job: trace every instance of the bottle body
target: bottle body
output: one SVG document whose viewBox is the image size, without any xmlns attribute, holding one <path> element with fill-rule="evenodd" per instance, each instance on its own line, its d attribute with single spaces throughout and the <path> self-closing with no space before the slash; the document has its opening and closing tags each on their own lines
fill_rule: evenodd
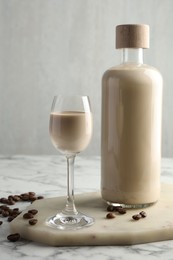
<svg viewBox="0 0 173 260">
<path fill-rule="evenodd" d="M 102 198 L 108 202 L 114 204 L 121 204 L 136 207 L 147 205 L 155 202 L 159 199 L 160 193 L 160 172 L 161 150 L 161 118 L 162 96 L 162 78 L 159 72 L 155 69 L 145 64 L 133 63 L 126 63 L 106 71 L 102 80 L 102 125 L 101 148 L 101 190 Z"/>
</svg>

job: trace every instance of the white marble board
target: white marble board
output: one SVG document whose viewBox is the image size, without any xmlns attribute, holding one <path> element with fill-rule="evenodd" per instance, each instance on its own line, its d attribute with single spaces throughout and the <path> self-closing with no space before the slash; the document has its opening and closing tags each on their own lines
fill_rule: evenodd
<svg viewBox="0 0 173 260">
<path fill-rule="evenodd" d="M 76 203 L 77 207 L 80 211 L 92 216 L 95 218 L 95 225 L 76 231 L 64 231 L 53 229 L 45 224 L 46 218 L 54 214 L 59 210 L 63 208 L 65 201 L 65 197 L 51 198 L 36 201 L 31 205 L 20 215 L 10 223 L 12 233 L 13 232 L 18 232 L 23 238 L 34 241 L 43 243 L 54 246 L 75 246 L 98 245 L 129 245 L 152 242 L 167 240 L 173 239 L 173 184 L 163 184 L 162 186 L 161 197 L 158 203 L 145 209 L 148 217 L 136 221 L 132 219 L 132 216 L 140 211 L 139 209 L 129 209 L 125 215 L 121 215 L 117 214 L 116 218 L 112 219 L 106 219 L 106 203 L 101 198 L 99 193 L 95 192 L 87 193 L 76 195 Z M 38 209 L 38 213 L 36 216 L 38 223 L 34 226 L 30 226 L 27 220 L 23 219 L 23 214 L 33 208 Z"/>
</svg>

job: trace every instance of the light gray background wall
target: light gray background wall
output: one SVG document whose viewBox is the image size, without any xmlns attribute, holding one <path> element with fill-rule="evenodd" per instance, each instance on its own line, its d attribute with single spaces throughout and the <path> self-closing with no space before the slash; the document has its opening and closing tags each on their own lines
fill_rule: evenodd
<svg viewBox="0 0 173 260">
<path fill-rule="evenodd" d="M 50 142 L 48 131 L 49 112 L 53 96 L 58 93 L 64 94 L 69 93 L 90 95 L 94 116 L 94 134 L 90 145 L 85 153 L 90 154 L 100 154 L 100 122 L 101 100 L 101 78 L 104 71 L 111 66 L 118 64 L 119 60 L 118 52 L 114 48 L 114 37 L 115 25 L 123 23 L 146 23 L 150 25 L 151 33 L 151 48 L 145 54 L 145 62 L 157 67 L 163 75 L 164 79 L 163 120 L 163 140 L 162 153 L 164 157 L 173 157 L 173 75 L 172 71 L 173 63 L 173 0 L 167 0 L 43 0 L 0 0 L 0 154 L 48 154 L 57 153 Z"/>
</svg>

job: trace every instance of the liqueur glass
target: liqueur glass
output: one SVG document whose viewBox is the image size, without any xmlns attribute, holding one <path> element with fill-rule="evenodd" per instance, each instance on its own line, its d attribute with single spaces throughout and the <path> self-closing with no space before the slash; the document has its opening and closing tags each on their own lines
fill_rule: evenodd
<svg viewBox="0 0 173 260">
<path fill-rule="evenodd" d="M 76 155 L 85 149 L 88 145 L 91 139 L 93 126 L 92 114 L 90 105 L 89 96 L 65 96 L 59 95 L 54 97 L 51 110 L 50 116 L 49 131 L 52 142 L 56 149 L 66 157 L 67 163 L 67 195 L 66 204 L 63 210 L 55 215 L 50 217 L 46 220 L 46 224 L 54 228 L 65 230 L 74 230 L 89 226 L 94 223 L 94 219 L 80 212 L 76 208 L 74 198 L 74 163 Z"/>
</svg>

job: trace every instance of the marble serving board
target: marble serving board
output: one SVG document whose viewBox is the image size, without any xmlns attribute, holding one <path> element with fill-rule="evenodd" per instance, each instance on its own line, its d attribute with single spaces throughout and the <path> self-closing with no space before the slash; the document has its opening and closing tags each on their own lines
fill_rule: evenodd
<svg viewBox="0 0 173 260">
<path fill-rule="evenodd" d="M 107 219 L 106 216 L 107 212 L 106 208 L 106 204 L 101 198 L 99 193 L 95 192 L 76 195 L 75 199 L 78 210 L 94 217 L 95 219 L 95 224 L 89 227 L 74 231 L 65 231 L 54 229 L 46 225 L 45 221 L 49 216 L 53 215 L 58 211 L 64 207 L 65 197 L 51 198 L 36 201 L 32 204 L 15 219 L 10 224 L 11 232 L 18 232 L 25 239 L 43 243 L 54 246 L 76 246 L 99 245 L 129 245 L 152 242 L 167 240 L 173 240 L 173 184 L 162 184 L 161 197 L 158 203 L 154 205 L 144 209 L 148 216 L 137 221 L 132 219 L 132 215 L 136 214 L 141 210 L 137 209 L 128 209 L 126 214 L 122 215 L 116 214 L 116 218 L 112 219 Z M 28 210 L 33 208 L 38 210 L 36 217 L 38 221 L 36 225 L 32 226 L 28 224 L 28 220 L 23 219 L 23 214 L 27 212 Z"/>
</svg>

